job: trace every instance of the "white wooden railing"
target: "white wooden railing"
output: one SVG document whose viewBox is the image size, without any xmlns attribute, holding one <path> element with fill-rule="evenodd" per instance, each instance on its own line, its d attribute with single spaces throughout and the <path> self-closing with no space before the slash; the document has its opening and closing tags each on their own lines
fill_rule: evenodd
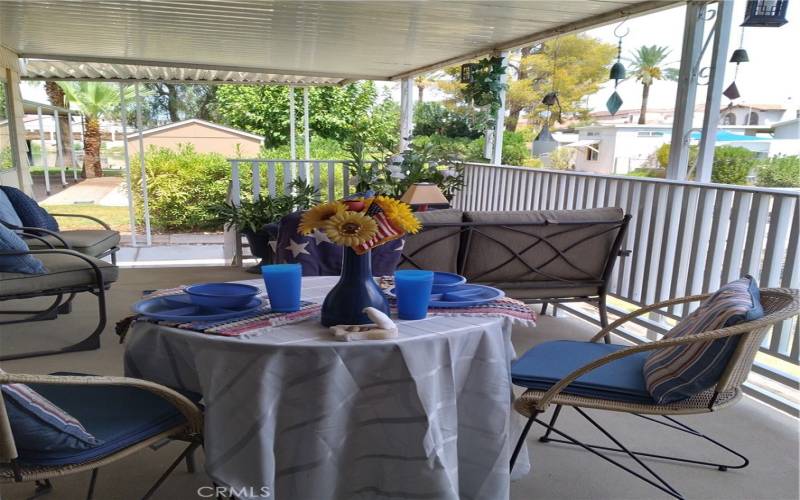
<svg viewBox="0 0 800 500">
<path fill-rule="evenodd" d="M 623 247 L 632 251 L 630 257 L 620 260 L 612 278 L 611 295 L 631 304 L 642 305 L 670 298 L 710 291 L 746 273 L 754 276 L 762 287 L 783 287 L 800 288 L 800 256 L 798 252 L 800 217 L 798 213 L 800 190 L 774 189 L 677 181 L 623 176 L 610 176 L 587 173 L 468 163 L 465 173 L 465 187 L 454 201 L 454 205 L 465 210 L 568 210 L 612 206 L 620 207 L 633 216 Z M 762 345 L 762 351 L 798 368 L 799 346 L 797 319 L 776 326 Z M 797 373 L 787 373 L 759 363 L 757 371 L 797 388 Z M 690 311 L 679 306 L 670 311 L 675 318 L 684 317 Z"/>
<path fill-rule="evenodd" d="M 231 184 L 228 198 L 231 203 L 238 205 L 242 198 L 242 180 L 247 178 L 250 192 L 254 198 L 266 193 L 271 196 L 287 192 L 290 182 L 297 177 L 306 180 L 320 192 L 320 199 L 331 201 L 350 194 L 351 190 L 351 183 L 347 160 L 296 160 L 274 159 L 229 159 L 231 166 Z M 241 264 L 243 256 L 241 235 L 234 231 L 225 231 L 224 258 L 235 265 Z"/>
</svg>

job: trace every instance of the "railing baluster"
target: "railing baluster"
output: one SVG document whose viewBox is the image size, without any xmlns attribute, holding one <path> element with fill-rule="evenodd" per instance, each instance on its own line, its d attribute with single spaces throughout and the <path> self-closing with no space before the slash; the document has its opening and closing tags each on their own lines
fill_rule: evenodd
<svg viewBox="0 0 800 500">
<path fill-rule="evenodd" d="M 792 214 L 792 218 L 788 249 L 786 255 L 781 286 L 796 289 L 800 288 L 800 254 L 797 243 L 800 239 L 800 217 L 797 207 Z M 795 364 L 800 363 L 800 327 L 797 316 L 776 325 L 773 330 L 773 335 L 778 337 L 777 350 L 779 354 L 787 356 L 789 360 Z"/>
<path fill-rule="evenodd" d="M 283 192 L 287 195 L 290 191 L 290 184 L 294 178 L 293 169 L 294 161 L 283 161 Z"/>
<path fill-rule="evenodd" d="M 645 288 L 644 293 L 643 302 L 648 304 L 660 301 L 660 299 L 657 295 L 657 285 L 660 280 L 661 275 L 659 271 L 662 262 L 666 220 L 668 208 L 670 185 L 657 185 L 653 203 L 655 207 L 647 251 L 648 261 L 646 269 L 641 279 L 642 283 Z"/>
<path fill-rule="evenodd" d="M 683 229 L 680 234 L 679 251 L 677 271 L 674 278 L 674 285 L 673 289 L 675 296 L 684 296 L 688 294 L 689 276 L 693 262 L 692 255 L 696 224 L 700 222 L 697 219 L 701 188 L 694 187 L 688 189 L 687 195 L 684 201 L 684 210 L 685 215 L 684 219 L 681 223 Z M 683 315 L 683 306 L 674 306 L 673 311 L 679 315 Z"/>
<path fill-rule="evenodd" d="M 674 269 L 679 257 L 678 250 L 678 241 L 681 229 L 685 226 L 683 214 L 685 190 L 684 186 L 672 186 L 669 192 L 668 205 L 666 220 L 666 230 L 664 240 L 664 245 L 662 263 L 662 269 L 660 275 L 660 289 L 658 293 L 658 300 L 665 300 L 673 296 L 674 282 L 671 277 L 675 276 Z"/>
<path fill-rule="evenodd" d="M 267 162 L 268 186 L 269 196 L 276 196 L 276 165 L 274 161 Z"/>
<path fill-rule="evenodd" d="M 315 190 L 319 190 L 320 188 L 321 173 L 320 170 L 320 161 L 313 161 L 313 185 Z"/>
<path fill-rule="evenodd" d="M 732 218 L 726 245 L 723 266 L 723 278 L 726 283 L 739 278 L 741 274 L 744 251 L 746 244 L 746 237 L 748 230 L 748 223 L 753 197 L 752 193 L 735 193 L 732 211 Z"/>
<path fill-rule="evenodd" d="M 723 272 L 723 264 L 730 225 L 731 215 L 734 193 L 731 191 L 720 190 L 717 194 L 717 202 L 713 213 L 710 243 L 707 263 L 702 290 L 706 291 L 718 289 L 721 284 Z"/>
<path fill-rule="evenodd" d="M 335 161 L 326 161 L 327 169 L 327 173 L 328 195 L 328 201 L 331 202 L 336 199 L 335 186 Z"/>
<path fill-rule="evenodd" d="M 767 195 L 759 194 L 753 200 L 748 228 L 747 244 L 745 248 L 743 259 L 743 274 L 749 274 L 755 277 L 760 275 L 763 247 L 764 242 L 770 202 L 771 198 Z"/>
<path fill-rule="evenodd" d="M 343 189 L 343 194 L 345 197 L 350 195 L 350 179 L 349 162 L 343 162 L 342 167 Z"/>
<path fill-rule="evenodd" d="M 631 267 L 631 297 L 639 303 L 643 303 L 643 289 L 645 285 L 644 278 L 648 263 L 648 259 L 652 257 L 652 250 L 650 243 L 652 236 L 652 232 L 655 228 L 652 220 L 653 215 L 655 184 L 648 184 L 638 183 L 642 192 L 640 195 L 641 216 L 637 231 L 638 237 Z"/>
<path fill-rule="evenodd" d="M 640 182 L 636 182 L 632 185 L 628 184 L 626 192 L 628 195 L 628 204 L 624 206 L 626 212 L 634 215 L 626 235 L 628 243 L 626 248 L 631 249 L 632 253 L 630 257 L 621 261 L 621 285 L 619 289 L 620 293 L 629 297 L 634 298 L 631 293 L 630 282 L 632 270 L 636 262 L 636 256 L 640 248 L 639 242 L 641 238 L 642 225 L 644 224 L 643 206 L 640 202 L 642 186 Z"/>
<path fill-rule="evenodd" d="M 260 170 L 260 165 L 258 161 L 252 161 L 251 164 L 252 190 L 252 194 L 254 199 L 258 199 L 261 193 Z"/>
</svg>

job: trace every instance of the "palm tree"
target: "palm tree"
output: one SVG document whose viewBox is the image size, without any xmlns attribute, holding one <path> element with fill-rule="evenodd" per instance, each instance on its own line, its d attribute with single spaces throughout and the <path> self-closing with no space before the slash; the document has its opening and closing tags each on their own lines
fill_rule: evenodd
<svg viewBox="0 0 800 500">
<path fill-rule="evenodd" d="M 73 141 L 70 135 L 70 130 L 68 116 L 64 113 L 59 113 L 59 132 L 62 148 L 62 156 L 65 165 L 70 166 L 73 160 Z M 53 106 L 66 107 L 66 100 L 64 92 L 60 86 L 55 82 L 48 80 L 45 84 L 45 89 L 48 99 Z"/>
<path fill-rule="evenodd" d="M 59 86 L 63 90 L 68 102 L 77 106 L 85 118 L 84 143 L 84 154 L 83 171 L 84 177 L 102 177 L 102 172 L 100 154 L 101 142 L 100 119 L 111 114 L 117 110 L 120 100 L 119 86 L 115 84 L 96 82 L 59 82 Z M 125 89 L 125 98 L 130 102 L 134 97 L 134 88 L 130 86 Z"/>
<path fill-rule="evenodd" d="M 642 46 L 632 53 L 632 57 L 629 59 L 631 63 L 630 76 L 634 77 L 643 85 L 641 109 L 638 124 L 646 124 L 646 115 L 650 86 L 657 80 L 676 80 L 678 76 L 678 71 L 674 68 L 669 68 L 665 67 L 664 61 L 671 51 L 666 47 L 653 45 L 651 46 Z"/>
</svg>

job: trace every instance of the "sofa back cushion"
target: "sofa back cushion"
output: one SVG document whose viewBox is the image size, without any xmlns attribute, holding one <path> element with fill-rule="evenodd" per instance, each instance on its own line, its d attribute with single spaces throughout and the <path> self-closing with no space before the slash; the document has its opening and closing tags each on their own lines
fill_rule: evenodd
<svg viewBox="0 0 800 500">
<path fill-rule="evenodd" d="M 425 227 L 430 224 L 449 223 L 462 223 L 463 211 L 456 209 L 443 209 L 415 213 L 423 225 L 422 231 L 413 235 L 407 235 L 403 252 L 403 258 L 399 267 L 403 269 L 421 269 L 446 272 L 458 272 L 458 259 L 461 237 L 460 227 Z"/>
<path fill-rule="evenodd" d="M 36 274 L 43 274 L 47 272 L 45 267 L 40 260 L 31 255 L 2 255 L 2 251 L 27 251 L 29 248 L 19 235 L 13 231 L 0 224 L 0 272 L 9 273 Z"/>
<path fill-rule="evenodd" d="M 57 452 L 85 450 L 102 444 L 92 434 L 88 433 L 80 422 L 27 385 L 14 383 L 1 385 L 2 393 L 16 447 L 20 455 L 24 456 L 27 452 Z"/>
<path fill-rule="evenodd" d="M 463 273 L 470 281 L 492 283 L 531 281 L 556 282 L 561 280 L 580 281 L 596 281 L 601 280 L 624 216 L 622 209 L 613 207 L 583 210 L 543 211 L 511 211 L 465 212 L 464 221 L 481 224 L 474 229 L 465 249 Z"/>
<path fill-rule="evenodd" d="M 0 190 L 0 223 L 4 222 L 16 226 L 21 226 L 23 225 L 21 220 L 17 214 L 10 200 L 3 190 Z"/>
<path fill-rule="evenodd" d="M 734 336 L 710 341 L 678 345 L 653 351 L 645 362 L 643 372 L 647 389 L 657 403 L 665 404 L 689 398 L 717 384 L 739 342 L 740 336 Z M 681 321 L 666 334 L 664 338 L 678 338 L 718 329 L 761 318 L 764 314 L 760 301 L 758 285 L 750 275 L 725 285 L 701 303 L 698 308 Z"/>
<path fill-rule="evenodd" d="M 40 228 L 52 231 L 58 231 L 59 227 L 57 221 L 33 199 L 20 190 L 10 186 L 0 186 L 1 189 L 10 201 L 21 221 L 23 226 Z"/>
</svg>

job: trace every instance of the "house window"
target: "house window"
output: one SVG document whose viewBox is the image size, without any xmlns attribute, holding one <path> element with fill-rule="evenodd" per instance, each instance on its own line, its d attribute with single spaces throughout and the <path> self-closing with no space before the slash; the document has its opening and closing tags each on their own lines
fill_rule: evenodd
<svg viewBox="0 0 800 500">
<path fill-rule="evenodd" d="M 597 161 L 599 157 L 599 143 L 594 143 L 596 144 L 591 145 L 586 148 L 586 160 L 591 161 Z"/>
<path fill-rule="evenodd" d="M 758 125 L 759 123 L 759 117 L 758 113 L 754 112 L 750 112 L 747 117 L 747 124 L 750 125 Z"/>
<path fill-rule="evenodd" d="M 734 113 L 729 112 L 724 116 L 723 121 L 723 125 L 736 125 L 736 117 Z"/>
</svg>

